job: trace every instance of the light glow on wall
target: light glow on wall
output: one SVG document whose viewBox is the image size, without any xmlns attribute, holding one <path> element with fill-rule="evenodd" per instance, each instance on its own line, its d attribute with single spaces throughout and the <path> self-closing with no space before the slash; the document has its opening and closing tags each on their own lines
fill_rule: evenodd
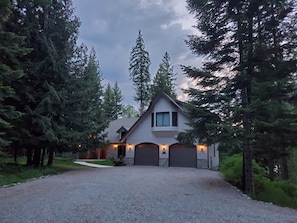
<svg viewBox="0 0 297 223">
<path fill-rule="evenodd" d="M 198 152 L 207 152 L 207 146 L 204 144 L 198 144 L 196 147 Z"/>
</svg>

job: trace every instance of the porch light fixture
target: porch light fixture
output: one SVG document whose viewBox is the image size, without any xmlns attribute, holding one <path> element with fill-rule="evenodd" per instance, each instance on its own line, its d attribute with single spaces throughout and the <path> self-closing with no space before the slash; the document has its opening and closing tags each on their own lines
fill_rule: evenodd
<svg viewBox="0 0 297 223">
<path fill-rule="evenodd" d="M 128 148 L 130 152 L 132 147 L 132 146 L 128 144 Z"/>
<path fill-rule="evenodd" d="M 166 154 L 165 146 L 163 146 L 163 150 L 162 154 Z"/>
</svg>

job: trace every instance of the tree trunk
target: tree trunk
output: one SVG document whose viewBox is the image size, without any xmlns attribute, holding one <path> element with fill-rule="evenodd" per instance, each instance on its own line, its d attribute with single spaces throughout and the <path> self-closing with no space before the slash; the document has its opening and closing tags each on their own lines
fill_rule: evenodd
<svg viewBox="0 0 297 223">
<path fill-rule="evenodd" d="M 28 166 L 32 166 L 32 148 L 27 148 L 27 161 L 26 165 Z"/>
<path fill-rule="evenodd" d="M 39 167 L 40 165 L 41 153 L 41 149 L 37 148 L 34 148 L 33 162 L 33 166 L 35 167 Z"/>
<path fill-rule="evenodd" d="M 46 148 L 45 147 L 42 151 L 41 160 L 40 162 L 41 168 L 44 164 L 44 160 Z"/>
<path fill-rule="evenodd" d="M 50 147 L 49 152 L 47 166 L 52 166 L 54 153 L 52 149 Z"/>
<path fill-rule="evenodd" d="M 288 160 L 287 156 L 282 156 L 281 161 L 281 175 L 282 179 L 287 180 L 289 179 L 289 175 L 288 164 Z"/>
<path fill-rule="evenodd" d="M 269 158 L 268 162 L 269 176 L 270 181 L 274 181 L 274 163 L 272 158 Z"/>
<path fill-rule="evenodd" d="M 248 31 L 247 54 L 247 64 L 246 71 L 243 69 L 244 85 L 241 92 L 242 98 L 242 102 L 244 110 L 243 113 L 243 124 L 244 134 L 243 157 L 243 175 L 244 179 L 243 184 L 243 188 L 246 193 L 251 195 L 255 195 L 254 185 L 253 178 L 252 161 L 251 138 L 251 134 L 252 132 L 250 112 L 248 110 L 251 104 L 252 86 L 252 80 L 254 67 L 253 62 L 253 18 L 254 17 L 250 16 L 248 22 Z M 242 62 L 244 62 L 243 58 L 241 58 Z"/>
<path fill-rule="evenodd" d="M 17 157 L 18 149 L 18 145 L 17 145 L 15 146 L 14 147 L 14 162 L 17 163 Z"/>
</svg>

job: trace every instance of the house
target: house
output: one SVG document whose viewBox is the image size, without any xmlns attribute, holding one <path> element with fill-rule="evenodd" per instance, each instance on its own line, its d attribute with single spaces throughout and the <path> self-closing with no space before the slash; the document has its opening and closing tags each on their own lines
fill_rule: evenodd
<svg viewBox="0 0 297 223">
<path fill-rule="evenodd" d="M 110 143 L 105 147 L 100 149 L 105 153 L 105 158 L 112 158 L 116 159 L 122 156 L 128 165 L 143 165 L 169 167 L 192 167 L 201 168 L 218 169 L 219 159 L 218 145 L 204 145 L 200 144 L 192 145 L 187 145 L 179 144 L 175 138 L 178 132 L 184 131 L 190 128 L 186 123 L 189 123 L 189 119 L 185 115 L 182 103 L 173 99 L 163 92 L 156 96 L 149 106 L 147 110 L 140 118 L 134 119 L 119 119 L 111 122 L 108 131 L 108 139 Z"/>
</svg>

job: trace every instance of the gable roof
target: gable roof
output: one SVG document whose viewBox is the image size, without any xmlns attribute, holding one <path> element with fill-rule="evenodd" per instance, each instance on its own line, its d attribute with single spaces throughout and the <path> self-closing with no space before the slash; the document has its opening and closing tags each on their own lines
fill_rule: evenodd
<svg viewBox="0 0 297 223">
<path fill-rule="evenodd" d="M 119 135 L 120 130 L 126 130 L 128 131 L 138 119 L 139 118 L 121 118 L 119 119 L 114 120 L 109 123 L 109 127 L 107 129 L 107 138 L 110 143 L 115 142 L 120 142 Z"/>
<path fill-rule="evenodd" d="M 147 115 L 151 113 L 151 111 L 156 103 L 162 98 L 163 98 L 169 102 L 174 106 L 181 112 L 184 113 L 184 109 L 182 106 L 183 102 L 176 100 L 175 100 L 165 93 L 163 92 L 159 92 L 161 93 L 158 93 L 154 99 L 153 99 L 148 108 L 145 112 L 134 124 L 124 136 L 120 141 L 120 142 L 124 142 L 129 135 L 136 129 L 138 125 Z"/>
</svg>

